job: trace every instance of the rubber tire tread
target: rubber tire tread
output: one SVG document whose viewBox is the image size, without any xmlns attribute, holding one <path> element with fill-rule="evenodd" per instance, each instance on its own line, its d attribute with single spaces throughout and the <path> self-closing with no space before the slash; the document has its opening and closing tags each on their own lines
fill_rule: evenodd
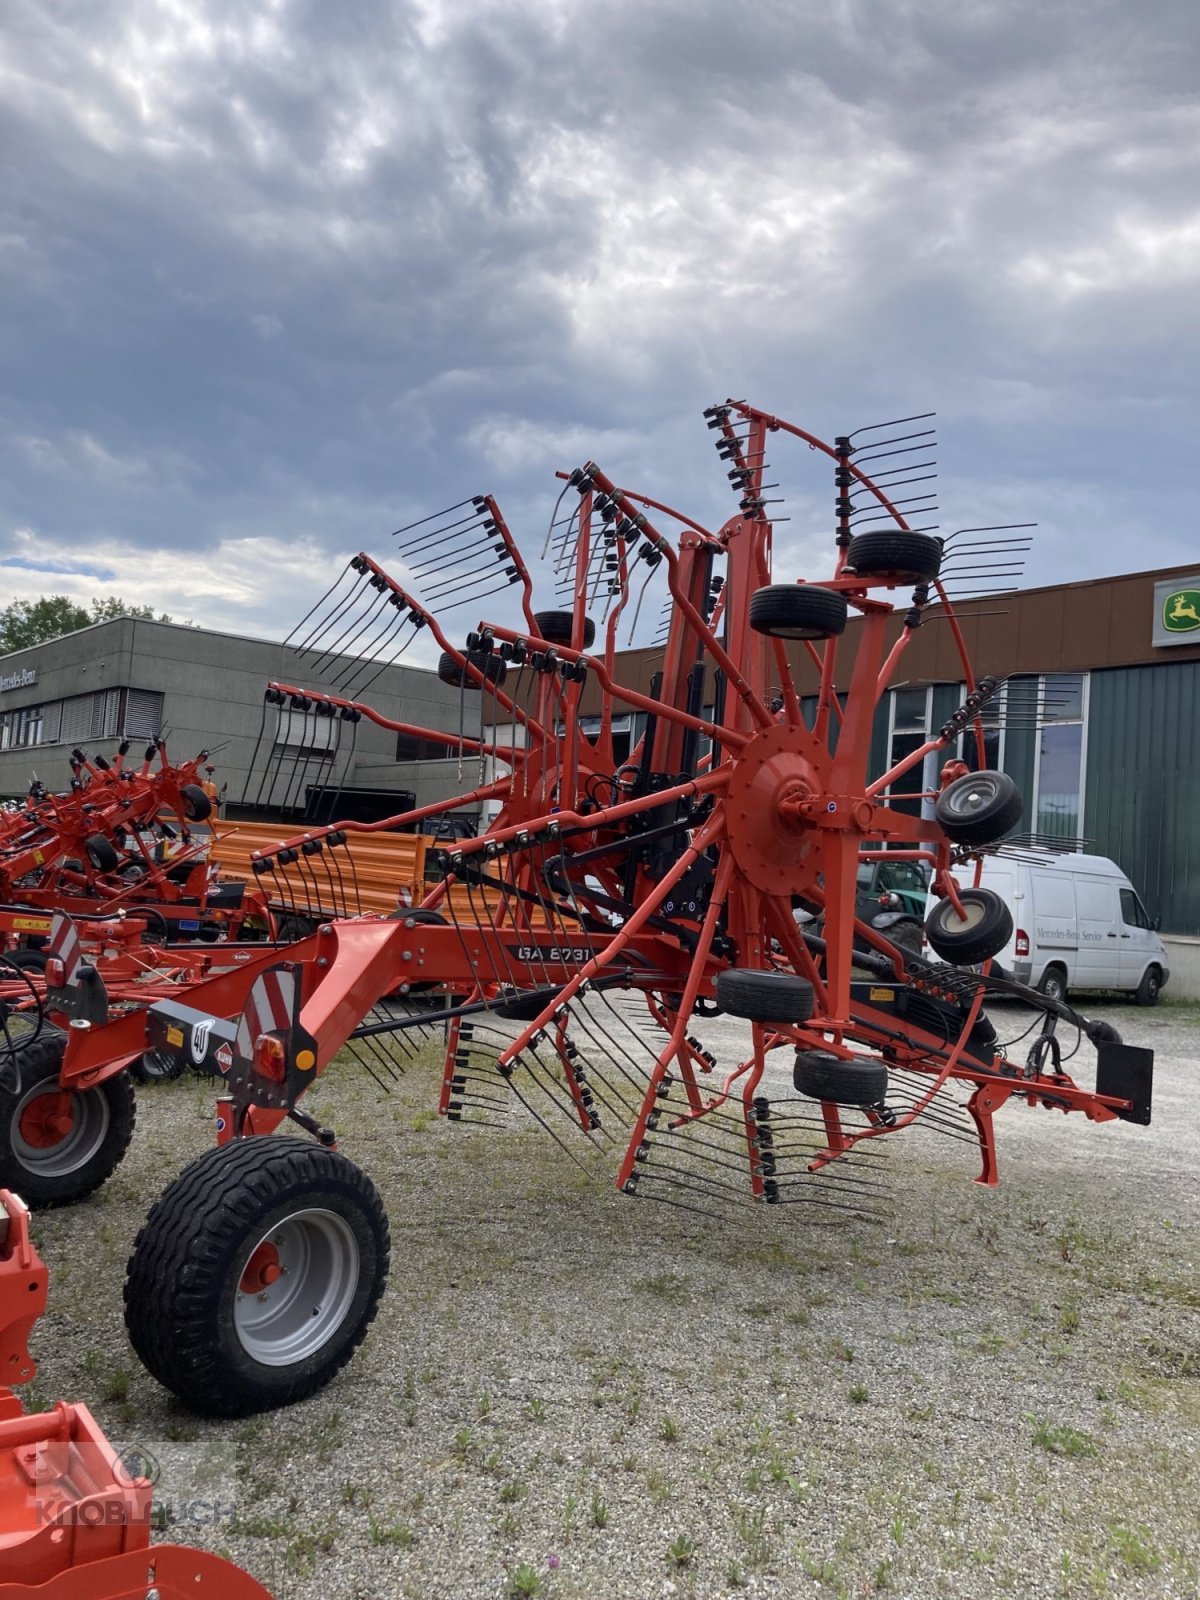
<svg viewBox="0 0 1200 1600">
<path fill-rule="evenodd" d="M 1137 988 L 1134 992 L 1134 1002 L 1140 1006 L 1152 1006 L 1157 1004 L 1161 988 L 1161 975 L 1157 965 L 1151 964 L 1143 975 Z M 1152 973 L 1156 976 L 1156 981 L 1152 991 L 1149 985 Z"/>
<path fill-rule="evenodd" d="M 964 904 L 983 904 L 986 912 L 984 920 L 974 928 L 963 932 L 942 929 L 940 918 L 947 910 L 953 915 L 953 906 L 948 898 L 940 900 L 931 910 L 925 922 L 926 937 L 937 955 L 943 960 L 954 965 L 974 965 L 999 953 L 1012 937 L 1014 926 L 1011 911 L 997 893 L 985 887 L 960 890 L 960 898 Z"/>
<path fill-rule="evenodd" d="M 943 551 L 941 541 L 931 535 L 900 530 L 879 529 L 861 533 L 852 538 L 847 549 L 846 565 L 855 575 L 889 577 L 899 581 L 926 582 L 936 578 L 940 570 Z"/>
<path fill-rule="evenodd" d="M 571 647 L 574 623 L 573 613 L 549 610 L 534 612 L 533 619 L 543 640 L 549 644 Z M 582 650 L 587 651 L 594 645 L 596 631 L 594 619 L 584 618 Z"/>
<path fill-rule="evenodd" d="M 798 1051 L 795 1058 L 794 1085 L 798 1092 L 814 1099 L 842 1105 L 864 1107 L 881 1105 L 885 1099 L 888 1085 L 888 1070 L 882 1063 L 858 1057 L 845 1060 L 823 1051 Z"/>
<path fill-rule="evenodd" d="M 813 640 L 829 638 L 843 633 L 847 622 L 848 606 L 844 594 L 813 585 L 777 584 L 758 589 L 750 596 L 749 623 L 753 630 L 766 636 L 786 639 Z"/>
<path fill-rule="evenodd" d="M 454 688 L 462 688 L 469 692 L 482 692 L 482 685 L 467 673 L 456 657 L 449 652 L 442 652 L 437 669 L 437 675 L 440 681 Z M 497 686 L 503 684 L 507 671 L 506 663 L 498 654 L 471 652 L 467 659 L 488 681 Z"/>
<path fill-rule="evenodd" d="M 136 1099 L 132 1081 L 125 1071 L 90 1089 L 76 1092 L 103 1095 L 108 1104 L 109 1120 L 105 1136 L 91 1158 L 80 1170 L 57 1177 L 36 1174 L 19 1161 L 11 1145 L 12 1112 L 33 1083 L 58 1077 L 66 1050 L 67 1036 L 57 1028 L 46 1027 L 30 1042 L 18 1045 L 21 1085 L 19 1096 L 8 1087 L 0 1088 L 0 1187 L 12 1188 L 34 1210 L 70 1205 L 90 1195 L 104 1183 L 119 1166 L 131 1142 L 136 1119 Z"/>
<path fill-rule="evenodd" d="M 344 1367 L 361 1344 L 379 1308 L 390 1266 L 390 1235 L 386 1214 L 374 1182 L 345 1156 L 305 1140 L 283 1136 L 255 1136 L 211 1149 L 190 1164 L 163 1192 L 138 1233 L 128 1264 L 124 1290 L 125 1323 L 133 1348 L 151 1375 L 199 1414 L 241 1417 L 294 1402 L 321 1389 Z M 354 1199 L 377 1247 L 375 1265 L 362 1260 L 366 1297 L 337 1330 L 326 1349 L 298 1365 L 305 1370 L 289 1379 L 287 1367 L 269 1368 L 253 1362 L 239 1346 L 230 1318 L 223 1345 L 219 1303 L 231 1264 L 252 1237 L 261 1238 L 264 1218 L 285 1201 L 297 1208 L 319 1204 L 336 1193 Z M 269 1383 L 239 1370 L 239 1362 L 269 1376 Z"/>
<path fill-rule="evenodd" d="M 1023 801 L 1020 790 L 1014 780 L 1006 773 L 989 770 L 967 775 L 955 780 L 937 796 L 934 808 L 935 818 L 948 838 L 957 844 L 982 845 L 996 842 L 1022 819 Z M 965 790 L 982 778 L 994 780 L 995 792 L 988 807 L 969 817 L 950 814 L 947 798 L 960 788 Z"/>
<path fill-rule="evenodd" d="M 118 852 L 112 843 L 104 834 L 97 833 L 87 837 L 84 843 L 85 853 L 93 869 L 101 873 L 110 873 L 117 868 L 119 860 Z"/>
<path fill-rule="evenodd" d="M 815 1000 L 813 987 L 807 980 L 788 973 L 739 969 L 729 969 L 719 973 L 716 980 L 716 1004 L 726 1014 L 760 1022 L 803 1023 L 812 1016 Z"/>
<path fill-rule="evenodd" d="M 185 783 L 180 790 L 184 816 L 188 821 L 203 822 L 211 816 L 212 806 L 210 799 L 201 786 Z"/>
</svg>

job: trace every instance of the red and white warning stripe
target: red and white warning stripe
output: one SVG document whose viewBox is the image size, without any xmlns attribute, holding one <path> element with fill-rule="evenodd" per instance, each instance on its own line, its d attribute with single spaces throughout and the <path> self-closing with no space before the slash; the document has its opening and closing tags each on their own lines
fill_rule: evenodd
<svg viewBox="0 0 1200 1600">
<path fill-rule="evenodd" d="M 73 920 L 66 913 L 56 912 L 52 922 L 47 951 L 48 959 L 60 961 L 63 969 L 62 986 L 73 986 L 76 981 L 76 975 L 81 959 L 81 943 Z"/>
<path fill-rule="evenodd" d="M 286 1029 L 291 1026 L 295 993 L 295 974 L 283 971 L 269 971 L 260 975 L 252 987 L 239 1023 L 235 1042 L 238 1055 L 247 1059 L 252 1058 L 254 1045 L 260 1035 Z"/>
</svg>

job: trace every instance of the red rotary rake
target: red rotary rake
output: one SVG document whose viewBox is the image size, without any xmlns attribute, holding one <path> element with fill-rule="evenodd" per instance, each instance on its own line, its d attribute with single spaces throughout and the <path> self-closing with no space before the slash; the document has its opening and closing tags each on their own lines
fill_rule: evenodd
<svg viewBox="0 0 1200 1600">
<path fill-rule="evenodd" d="M 548 538 L 566 609 L 534 611 L 530 576 L 494 500 L 465 501 L 400 547 L 407 567 L 422 561 L 443 612 L 520 585 L 519 622 L 480 622 L 457 647 L 428 606 L 360 554 L 300 626 L 298 642 L 318 678 L 352 651 L 386 665 L 426 628 L 441 650 L 440 676 L 461 688 L 460 732 L 450 735 L 387 720 L 361 701 L 363 665 L 331 690 L 272 683 L 266 704 L 308 721 L 370 719 L 418 738 L 439 739 L 480 772 L 469 792 L 382 823 L 313 830 L 256 863 L 280 904 L 290 884 L 318 884 L 341 913 L 270 966 L 213 980 L 107 1029 L 72 1030 L 63 1075 L 87 1093 L 136 1052 L 174 1049 L 221 1080 L 220 1143 L 171 1185 L 150 1215 L 130 1263 L 125 1299 L 132 1342 L 152 1372 L 198 1409 L 234 1413 L 295 1399 L 329 1380 L 364 1337 L 387 1275 L 387 1226 L 375 1190 L 297 1103 L 343 1046 L 381 1078 L 445 1025 L 440 1110 L 454 1121 L 494 1121 L 513 1110 L 612 1153 L 622 1192 L 703 1209 L 720 1200 L 873 1207 L 881 1140 L 916 1125 L 979 1141 L 983 1183 L 997 1182 L 993 1114 L 1010 1099 L 1105 1120 L 1149 1121 L 1151 1053 L 1124 1046 L 1110 1027 L 988 971 L 1012 926 L 1002 902 L 971 882 L 984 852 L 1013 845 L 1021 804 L 1009 778 L 984 768 L 983 714 L 998 681 L 973 677 L 947 587 L 1004 543 L 994 533 L 942 540 L 910 524 L 926 435 L 864 431 L 831 444 L 744 403 L 726 402 L 705 414 L 740 506 L 716 531 L 613 479 L 592 461 L 565 477 L 572 505 Z M 487 802 L 500 808 L 483 834 L 444 853 L 445 876 L 420 909 L 392 922 L 353 918 L 353 887 L 339 853 L 350 828 L 408 826 Z M 837 519 L 833 576 L 819 584 L 776 581 L 764 451 L 771 434 L 794 438 L 833 461 Z M 868 771 L 871 726 L 931 603 L 960 645 L 962 706 L 919 748 L 875 778 Z M 897 945 L 854 917 L 857 864 L 869 848 L 928 863 L 939 899 L 925 926 L 936 962 Z M 619 680 L 618 633 L 654 582 L 665 582 L 669 604 L 662 666 L 645 692 Z M 987 994 L 1016 995 L 1043 1012 L 1043 1030 L 1023 1062 L 1008 1058 L 981 1006 Z M 1063 1071 L 1057 1025 L 1072 1024 L 1097 1047 L 1094 1090 Z M 717 1012 L 743 1021 L 734 1059 L 705 1020 Z M 318 1142 L 259 1139 L 290 1116 Z M 640 718 L 641 738 L 618 758 L 617 718 Z M 272 787 L 298 783 L 295 757 L 265 777 Z M 803 697 L 796 662 L 808 658 L 818 689 Z M 587 686 L 598 686 L 600 715 L 584 725 Z"/>
</svg>

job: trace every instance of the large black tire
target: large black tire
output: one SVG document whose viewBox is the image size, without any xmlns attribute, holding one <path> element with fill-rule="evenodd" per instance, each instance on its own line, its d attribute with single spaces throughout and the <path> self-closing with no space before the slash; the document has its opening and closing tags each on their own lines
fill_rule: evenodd
<svg viewBox="0 0 1200 1600">
<path fill-rule="evenodd" d="M 554 645 L 565 645 L 570 649 L 573 632 L 573 616 L 571 612 L 553 611 L 534 612 L 534 621 L 544 642 Z M 595 624 L 592 618 L 584 618 L 582 650 L 590 650 L 595 640 Z"/>
<path fill-rule="evenodd" d="M 959 895 L 966 917 L 964 922 L 948 898 L 938 901 L 926 918 L 925 931 L 930 945 L 941 959 L 956 965 L 972 965 L 986 960 L 1004 948 L 1013 934 L 1013 920 L 1009 908 L 998 894 L 986 888 L 963 889 Z"/>
<path fill-rule="evenodd" d="M 886 1096 L 888 1081 L 888 1071 L 884 1063 L 858 1056 L 846 1060 L 824 1051 L 797 1051 L 794 1069 L 794 1085 L 798 1092 L 811 1098 L 843 1105 L 865 1107 L 882 1105 Z"/>
<path fill-rule="evenodd" d="M 451 687 L 464 688 L 469 691 L 480 691 L 482 686 L 463 666 L 455 656 L 448 652 L 442 652 L 437 671 L 439 679 Z M 490 682 L 498 686 L 503 684 L 507 670 L 505 662 L 498 654 L 473 651 L 467 657 L 471 665 Z"/>
<path fill-rule="evenodd" d="M 1134 993 L 1135 1003 L 1141 1006 L 1151 1006 L 1157 1004 L 1161 988 L 1161 971 L 1156 965 L 1151 965 L 1147 969 Z"/>
<path fill-rule="evenodd" d="M 814 1006 L 813 986 L 805 979 L 783 972 L 733 969 L 719 972 L 716 981 L 716 1004 L 726 1014 L 761 1022 L 802 1023 L 811 1017 Z"/>
<path fill-rule="evenodd" d="M 110 841 L 105 835 L 97 833 L 87 837 L 85 841 L 85 852 L 94 870 L 101 873 L 110 873 L 117 868 L 119 860 L 118 852 Z"/>
<path fill-rule="evenodd" d="M 1037 991 L 1049 999 L 1063 1004 L 1067 997 L 1067 978 L 1064 969 L 1056 963 L 1051 963 L 1043 973 L 1037 985 Z"/>
<path fill-rule="evenodd" d="M 134 1349 L 151 1374 L 197 1412 L 223 1416 L 246 1415 L 299 1400 L 326 1385 L 354 1354 L 376 1313 L 388 1275 L 390 1245 L 387 1219 L 378 1193 L 368 1176 L 341 1154 L 297 1138 L 257 1136 L 212 1149 L 193 1163 L 164 1191 L 138 1235 L 128 1266 L 124 1293 L 126 1326 Z"/>
<path fill-rule="evenodd" d="M 904 918 L 884 928 L 875 928 L 875 932 L 904 950 L 920 954 L 923 944 L 923 928 L 921 922 L 914 918 Z"/>
<path fill-rule="evenodd" d="M 276 916 L 276 944 L 288 944 L 297 942 L 312 935 L 320 924 L 317 918 L 296 913 L 281 913 Z"/>
<path fill-rule="evenodd" d="M 209 818 L 212 811 L 212 802 L 201 786 L 190 784 L 181 785 L 180 793 L 183 807 L 183 814 L 188 821 L 201 822 Z"/>
<path fill-rule="evenodd" d="M 853 537 L 847 549 L 846 567 L 857 575 L 883 578 L 894 582 L 911 583 L 926 582 L 938 577 L 943 551 L 942 542 L 932 535 L 896 530 L 872 530 Z"/>
<path fill-rule="evenodd" d="M 809 585 L 777 584 L 758 589 L 751 595 L 749 609 L 749 624 L 756 632 L 771 637 L 800 640 L 824 639 L 844 633 L 848 611 L 846 597 L 839 592 Z"/>
<path fill-rule="evenodd" d="M 71 1092 L 64 1115 L 59 1115 L 58 1078 L 67 1042 L 63 1032 L 45 1026 L 36 1037 L 16 1046 L 14 1063 L 6 1070 L 0 1092 L 0 1186 L 13 1189 L 34 1209 L 70 1204 L 85 1197 L 106 1181 L 123 1159 L 131 1139 L 136 1115 L 134 1091 L 128 1075 L 123 1072 L 94 1087 Z"/>
<path fill-rule="evenodd" d="M 1000 771 L 984 770 L 955 779 L 937 796 L 934 809 L 936 819 L 951 842 L 970 845 L 985 845 L 1000 840 L 1022 817 L 1023 803 L 1019 787 L 1009 775 Z"/>
</svg>

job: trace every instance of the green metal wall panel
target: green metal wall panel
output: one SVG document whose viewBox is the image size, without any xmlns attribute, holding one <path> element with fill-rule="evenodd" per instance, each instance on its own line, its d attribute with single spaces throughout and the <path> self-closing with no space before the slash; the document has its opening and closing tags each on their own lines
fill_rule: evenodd
<svg viewBox="0 0 1200 1600">
<path fill-rule="evenodd" d="M 1116 860 L 1141 892 L 1151 916 L 1161 916 L 1164 932 L 1200 936 L 1200 661 L 1092 672 L 1088 720 L 1084 832 L 1091 851 Z"/>
</svg>

